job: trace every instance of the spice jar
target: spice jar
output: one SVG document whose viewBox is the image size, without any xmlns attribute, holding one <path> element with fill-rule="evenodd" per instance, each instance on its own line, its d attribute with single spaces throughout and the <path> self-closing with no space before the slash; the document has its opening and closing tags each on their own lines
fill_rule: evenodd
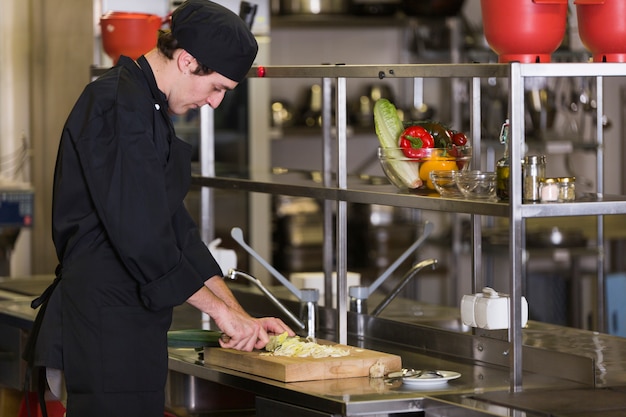
<svg viewBox="0 0 626 417">
<path fill-rule="evenodd" d="M 540 194 L 541 202 L 555 202 L 559 200 L 559 195 L 560 187 L 558 182 L 556 178 L 546 178 L 540 182 Z"/>
<path fill-rule="evenodd" d="M 523 176 L 523 202 L 536 202 L 541 200 L 540 196 L 539 183 L 545 178 L 546 160 L 544 155 L 529 155 L 524 158 L 522 167 L 523 171 L 522 178 Z"/>
<path fill-rule="evenodd" d="M 575 177 L 558 177 L 557 182 L 559 187 L 558 200 L 560 202 L 570 202 L 575 200 Z"/>
</svg>

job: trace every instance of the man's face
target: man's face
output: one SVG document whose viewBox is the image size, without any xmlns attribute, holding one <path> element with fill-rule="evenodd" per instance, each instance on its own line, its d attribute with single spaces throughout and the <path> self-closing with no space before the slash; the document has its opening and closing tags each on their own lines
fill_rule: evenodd
<svg viewBox="0 0 626 417">
<path fill-rule="evenodd" d="M 226 92 L 235 88 L 238 83 L 216 72 L 206 75 L 197 75 L 190 72 L 180 74 L 180 78 L 170 92 L 168 99 L 168 103 L 170 112 L 179 115 L 186 113 L 188 110 L 198 108 L 206 104 L 216 109 L 222 101 Z"/>
</svg>

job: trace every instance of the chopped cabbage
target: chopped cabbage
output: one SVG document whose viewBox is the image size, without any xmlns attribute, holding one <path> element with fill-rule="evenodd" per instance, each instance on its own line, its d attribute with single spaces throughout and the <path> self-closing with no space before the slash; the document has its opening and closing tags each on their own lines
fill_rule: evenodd
<svg viewBox="0 0 626 417">
<path fill-rule="evenodd" d="M 261 354 L 268 356 L 301 357 L 323 358 L 326 357 L 339 357 L 348 356 L 350 353 L 349 349 L 338 347 L 334 345 L 322 345 L 308 339 L 302 339 L 299 337 L 288 337 L 288 334 L 285 332 L 280 335 L 275 336 L 271 336 L 269 341 L 265 348 L 268 352 Z"/>
</svg>

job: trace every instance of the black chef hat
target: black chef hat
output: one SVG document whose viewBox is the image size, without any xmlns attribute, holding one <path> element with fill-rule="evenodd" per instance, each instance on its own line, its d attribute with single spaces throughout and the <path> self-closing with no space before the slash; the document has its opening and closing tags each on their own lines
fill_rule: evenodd
<svg viewBox="0 0 626 417">
<path fill-rule="evenodd" d="M 202 64 L 234 81 L 239 82 L 243 80 L 253 63 L 258 50 L 258 46 L 256 40 L 243 20 L 229 9 L 208 0 L 187 0 L 172 13 L 171 29 L 180 46 L 192 55 Z"/>
</svg>

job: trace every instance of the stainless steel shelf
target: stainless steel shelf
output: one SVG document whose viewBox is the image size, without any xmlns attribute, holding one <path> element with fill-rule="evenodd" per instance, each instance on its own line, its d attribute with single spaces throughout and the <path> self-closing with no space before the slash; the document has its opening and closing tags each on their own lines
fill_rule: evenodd
<svg viewBox="0 0 626 417">
<path fill-rule="evenodd" d="M 209 177 L 193 176 L 192 181 L 194 185 L 236 190 L 305 197 L 354 203 L 373 204 L 414 208 L 426 210 L 474 214 L 503 217 L 509 216 L 508 205 L 500 202 L 486 202 L 461 199 L 443 198 L 437 195 L 431 194 L 404 193 L 400 192 L 392 185 L 371 185 L 356 181 L 349 181 L 348 188 L 326 187 L 311 180 L 293 178 L 289 181 L 284 175 L 280 175 L 280 183 L 269 174 L 263 179 L 246 179 L 227 177 Z"/>
<path fill-rule="evenodd" d="M 247 75 L 252 78 L 335 78 L 339 77 L 350 78 L 410 78 L 414 77 L 435 78 L 468 78 L 511 77 L 511 64 L 488 64 L 480 63 L 458 64 L 396 64 L 374 65 L 347 65 L 339 63 L 323 65 L 291 65 L 253 66 Z M 523 64 L 519 65 L 521 77 L 625 77 L 626 63 L 602 63 L 586 62 L 584 63 L 559 63 Z"/>
<path fill-rule="evenodd" d="M 510 66 L 505 64 L 398 64 L 376 65 L 347 65 L 339 63 L 324 65 L 299 65 L 293 66 L 281 65 L 252 67 L 247 76 L 253 78 L 380 78 L 412 78 L 416 77 L 431 78 L 465 78 L 508 77 L 510 73 Z"/>
<path fill-rule="evenodd" d="M 373 185 L 357 180 L 349 180 L 348 188 L 326 187 L 312 180 L 308 180 L 299 175 L 274 175 L 268 174 L 251 179 L 230 177 L 205 177 L 194 175 L 191 182 L 195 185 L 226 189 L 314 198 L 323 200 L 344 201 L 352 203 L 373 204 L 413 208 L 426 210 L 503 217 L 510 216 L 510 207 L 508 203 L 490 201 L 470 200 L 459 198 L 443 198 L 436 194 L 399 192 L 393 185 Z M 577 201 L 569 203 L 526 203 L 520 206 L 523 218 L 539 217 L 609 215 L 626 213 L 626 196 L 586 194 L 578 197 Z"/>
<path fill-rule="evenodd" d="M 573 216 L 581 216 L 592 215 L 594 216 L 620 214 L 626 213 L 626 196 L 608 195 L 587 194 L 578 198 L 575 202 L 565 203 L 522 204 L 521 209 L 523 218 L 540 217 Z"/>
</svg>

